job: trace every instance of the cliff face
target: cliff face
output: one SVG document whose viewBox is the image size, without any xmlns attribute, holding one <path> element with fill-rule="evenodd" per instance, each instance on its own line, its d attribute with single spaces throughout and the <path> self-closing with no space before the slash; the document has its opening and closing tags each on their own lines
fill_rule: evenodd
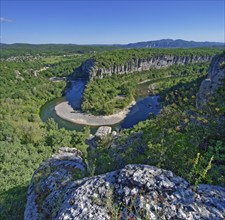
<svg viewBox="0 0 225 220">
<path fill-rule="evenodd" d="M 207 80 L 206 78 L 201 84 L 199 91 L 197 95 L 196 104 L 197 108 L 202 109 L 203 109 L 205 105 L 206 105 L 210 98 L 213 98 L 218 88 L 223 84 L 223 80 L 225 80 L 225 70 L 224 66 L 222 69 L 221 65 L 224 61 L 225 63 L 225 53 L 221 54 L 223 55 L 216 55 L 212 60 L 209 68 Z"/>
<path fill-rule="evenodd" d="M 163 55 L 161 56 L 155 56 L 143 59 L 133 59 L 124 63 L 125 64 L 119 65 L 114 64 L 112 65 L 107 67 L 103 67 L 96 63 L 95 59 L 90 59 L 86 61 L 82 64 L 80 68 L 83 73 L 90 79 L 92 79 L 96 77 L 101 78 L 115 74 L 126 74 L 135 72 L 139 72 L 151 69 L 152 68 L 161 68 L 168 67 L 172 65 L 183 65 L 193 63 L 204 62 L 209 61 L 211 60 L 211 56 L 207 55 L 197 56 L 179 56 L 167 55 Z"/>
<path fill-rule="evenodd" d="M 175 175 L 170 171 L 163 170 L 156 167 L 145 165 L 127 165 L 122 169 L 97 176 L 76 180 L 78 174 L 84 172 L 84 164 L 78 151 L 75 149 L 62 148 L 60 152 L 41 165 L 34 175 L 29 188 L 27 196 L 27 203 L 25 213 L 25 220 L 48 219 L 63 219 L 104 220 L 112 219 L 117 216 L 120 219 L 201 219 L 224 219 L 225 213 L 225 188 L 208 185 L 199 185 L 195 191 L 184 179 Z"/>
</svg>

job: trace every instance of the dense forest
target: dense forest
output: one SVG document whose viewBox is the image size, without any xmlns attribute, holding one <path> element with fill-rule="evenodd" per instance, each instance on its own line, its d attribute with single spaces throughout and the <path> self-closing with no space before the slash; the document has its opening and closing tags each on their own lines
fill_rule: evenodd
<svg viewBox="0 0 225 220">
<path fill-rule="evenodd" d="M 0 58 L 8 58 L 12 56 L 23 56 L 30 55 L 35 56 L 40 55 L 38 56 L 63 55 L 71 55 L 75 53 L 82 54 L 88 53 L 92 53 L 109 50 L 113 50 L 117 48 L 118 47 L 112 46 L 94 46 L 89 45 L 85 46 L 86 45 L 65 44 L 39 44 L 41 45 L 35 44 L 26 44 L 18 43 L 16 44 L 0 44 L 1 54 Z"/>
<path fill-rule="evenodd" d="M 42 56 L 38 59 L 7 61 L 1 61 L 0 70 L 0 161 L 0 219 L 22 219 L 26 200 L 26 193 L 33 173 L 42 162 L 58 151 L 61 146 L 78 148 L 82 151 L 88 166 L 86 175 L 95 175 L 120 168 L 129 163 L 140 163 L 153 165 L 170 170 L 188 180 L 191 184 L 206 183 L 225 185 L 225 124 L 220 118 L 224 115 L 225 97 L 225 82 L 205 110 L 199 110 L 195 108 L 196 96 L 201 82 L 206 76 L 209 63 L 195 64 L 184 66 L 172 66 L 161 70 L 154 69 L 138 74 L 108 77 L 94 80 L 89 82 L 83 96 L 82 110 L 98 114 L 110 114 L 121 109 L 137 96 L 140 92 L 137 88 L 138 83 L 146 81 L 148 90 L 147 94 L 159 94 L 162 110 L 158 116 L 150 115 L 148 120 L 142 122 L 130 129 L 122 130 L 117 139 L 108 137 L 98 142 L 98 148 L 92 151 L 87 151 L 86 139 L 90 134 L 90 130 L 87 126 L 81 131 L 70 131 L 59 127 L 53 119 L 49 119 L 46 123 L 42 122 L 39 115 L 41 107 L 48 101 L 61 96 L 66 85 L 65 81 L 54 82 L 48 79 L 54 76 L 65 77 L 72 73 L 83 61 L 93 55 L 87 54 L 77 55 L 77 51 L 69 57 L 64 57 L 62 53 L 54 52 L 59 49 L 53 46 L 54 56 L 48 47 L 44 49 L 49 52 L 49 56 Z M 133 56 L 140 57 L 156 54 L 161 55 L 164 51 L 142 49 L 144 50 L 121 50 L 110 52 L 101 52 L 95 56 L 101 62 L 121 62 Z M 187 53 L 195 55 L 206 53 L 212 55 L 219 51 L 215 49 L 194 49 L 190 50 L 170 50 L 170 54 L 183 55 Z M 5 49 L 5 57 L 14 56 L 25 52 L 15 49 Z M 38 52 L 35 48 L 29 48 L 30 54 Z M 120 147 L 111 149 L 112 144 Z M 225 68 L 222 63 L 221 68 Z"/>
<path fill-rule="evenodd" d="M 180 49 L 182 48 L 176 49 L 162 49 L 154 48 L 148 49 L 144 48 L 146 49 L 134 49 L 124 50 L 104 51 L 105 52 L 95 54 L 92 58 L 94 59 L 99 67 L 106 67 L 106 68 L 113 65 L 114 64 L 118 65 L 125 64 L 126 62 L 135 60 L 140 59 L 147 59 L 151 57 L 157 56 L 159 57 L 164 55 L 183 56 L 212 56 L 216 54 L 221 52 L 221 50 L 216 48 L 202 48 Z"/>
<path fill-rule="evenodd" d="M 25 205 L 26 191 L 34 171 L 40 164 L 44 160 L 51 156 L 61 145 L 72 147 L 77 147 L 84 151 L 85 147 L 84 141 L 89 135 L 89 130 L 88 128 L 81 132 L 71 131 L 63 129 L 59 129 L 54 120 L 50 120 L 44 125 L 40 118 L 39 113 L 41 106 L 51 99 L 62 96 L 62 92 L 66 85 L 65 81 L 59 82 L 52 82 L 47 78 L 51 76 L 62 76 L 67 76 L 71 71 L 79 65 L 82 58 L 76 56 L 75 60 L 66 61 L 62 60 L 56 63 L 48 69 L 39 73 L 35 77 L 34 71 L 42 68 L 51 61 L 50 58 L 44 61 L 10 62 L 1 62 L 0 69 L 0 106 L 0 158 L 1 162 L 0 167 L 0 219 L 23 219 L 23 213 Z"/>
</svg>

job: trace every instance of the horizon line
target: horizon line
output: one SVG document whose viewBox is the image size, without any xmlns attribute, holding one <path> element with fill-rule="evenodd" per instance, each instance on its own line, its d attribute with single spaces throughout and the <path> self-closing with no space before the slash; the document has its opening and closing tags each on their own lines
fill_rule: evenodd
<svg viewBox="0 0 225 220">
<path fill-rule="evenodd" d="M 220 41 L 212 41 L 206 40 L 200 41 L 190 40 L 186 40 L 178 38 L 179 39 L 165 38 L 161 38 L 163 39 L 153 40 L 146 40 L 133 42 L 125 43 L 84 43 L 86 44 L 80 43 L 61 43 L 63 42 L 53 43 L 50 42 L 46 43 L 36 43 L 20 42 L 6 43 L 0 42 L 0 44 L 10 45 L 15 44 L 26 44 L 37 45 L 54 44 L 74 45 L 85 46 L 104 46 L 124 45 L 138 43 L 142 43 L 154 41 L 168 40 L 172 40 L 175 41 L 180 40 L 189 42 L 204 43 L 214 43 L 225 44 L 225 39 L 224 42 Z"/>
</svg>

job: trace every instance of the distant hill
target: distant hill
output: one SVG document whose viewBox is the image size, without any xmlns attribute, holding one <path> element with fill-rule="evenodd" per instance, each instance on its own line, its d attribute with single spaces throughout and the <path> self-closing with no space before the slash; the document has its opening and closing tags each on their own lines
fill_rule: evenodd
<svg viewBox="0 0 225 220">
<path fill-rule="evenodd" d="M 205 47 L 224 47 L 225 45 L 225 43 L 215 42 L 202 42 L 188 41 L 180 39 L 175 40 L 171 39 L 162 39 L 160 40 L 150 41 L 144 42 L 130 43 L 126 45 L 119 45 L 120 47 L 127 48 L 188 48 Z"/>
<path fill-rule="evenodd" d="M 10 44 L 0 43 L 0 58 L 7 58 L 12 56 L 33 55 L 61 55 L 77 53 L 93 53 L 107 51 L 115 50 L 123 48 L 123 49 L 138 48 L 186 48 L 213 47 L 221 49 L 224 49 L 225 43 L 215 42 L 203 42 L 187 41 L 179 39 L 178 40 L 166 39 L 160 40 L 125 44 L 116 44 L 112 45 L 102 44 L 91 44 L 87 45 L 69 44 L 36 44 L 18 43 Z"/>
</svg>

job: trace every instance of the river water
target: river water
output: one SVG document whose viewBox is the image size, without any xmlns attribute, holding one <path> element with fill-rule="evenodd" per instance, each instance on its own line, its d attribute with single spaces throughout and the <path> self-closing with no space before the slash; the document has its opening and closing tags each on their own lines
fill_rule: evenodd
<svg viewBox="0 0 225 220">
<path fill-rule="evenodd" d="M 77 80 L 71 82 L 71 89 L 68 89 L 64 97 L 58 98 L 48 102 L 43 106 L 40 111 L 40 115 L 41 119 L 45 122 L 50 118 L 54 118 L 60 128 L 64 127 L 69 130 L 80 130 L 85 126 L 72 123 L 61 118 L 57 116 L 54 109 L 56 105 L 63 101 L 67 100 L 71 106 L 75 109 L 80 109 L 81 106 L 82 94 L 85 88 L 87 81 L 85 80 Z M 159 95 L 151 96 L 146 96 L 142 96 L 136 97 L 136 104 L 132 107 L 130 111 L 124 120 L 120 123 L 112 126 L 115 130 L 122 128 L 130 128 L 137 124 L 138 122 L 143 121 L 147 119 L 150 113 L 157 115 L 160 111 L 159 102 L 158 103 Z M 146 89 L 144 85 L 139 85 L 138 90 Z M 94 132 L 98 127 L 93 127 L 90 129 Z M 144 95 L 145 93 L 141 94 Z"/>
</svg>

